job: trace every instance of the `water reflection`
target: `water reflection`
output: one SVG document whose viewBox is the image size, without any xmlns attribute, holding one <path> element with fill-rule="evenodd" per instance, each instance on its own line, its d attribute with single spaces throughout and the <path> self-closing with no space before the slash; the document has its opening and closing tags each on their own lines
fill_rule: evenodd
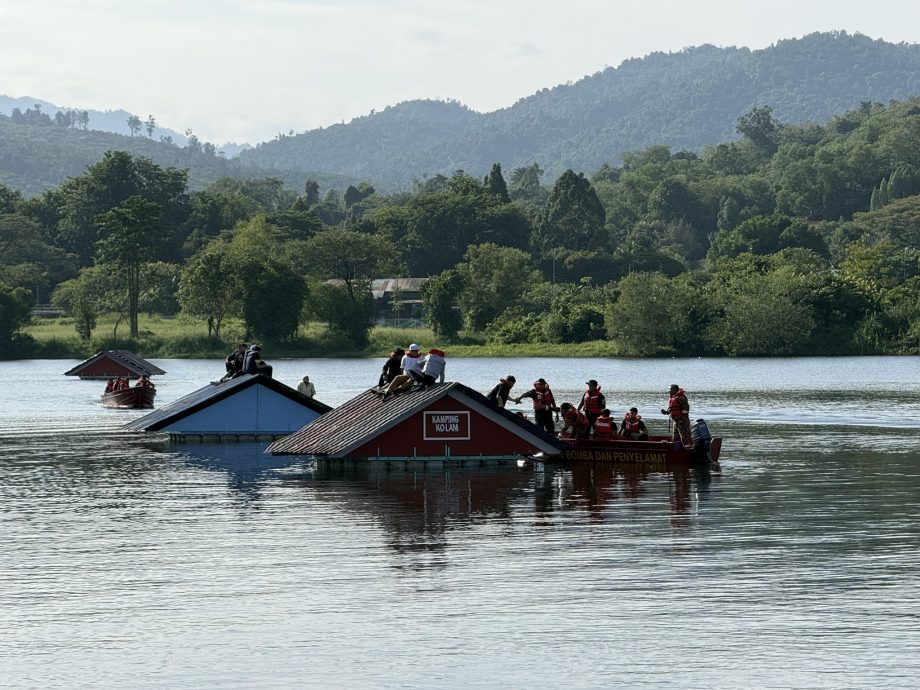
<svg viewBox="0 0 920 690">
<path fill-rule="evenodd" d="M 496 466 L 456 466 L 440 463 L 402 467 L 364 463 L 328 461 L 317 463 L 312 473 L 297 480 L 310 497 L 334 506 L 360 525 L 369 518 L 386 533 L 385 542 L 390 549 L 409 558 L 412 568 L 441 568 L 447 563 L 444 554 L 450 543 L 450 531 L 463 530 L 480 523 L 509 524 L 513 502 L 531 486 L 533 474 L 512 464 Z"/>
<path fill-rule="evenodd" d="M 228 488 L 236 498 L 244 500 L 256 509 L 263 498 L 263 489 L 266 484 L 283 476 L 309 471 L 312 463 L 308 460 L 295 456 L 275 456 L 264 452 L 269 443 L 234 443 L 192 443 L 170 446 L 171 454 L 185 462 L 190 466 L 208 472 L 219 472 L 226 475 Z"/>
<path fill-rule="evenodd" d="M 709 498 L 713 477 L 707 473 L 685 468 L 676 468 L 666 472 L 649 471 L 634 467 L 588 463 L 574 463 L 567 465 L 545 465 L 538 463 L 535 467 L 534 502 L 538 524 L 552 525 L 557 514 L 570 519 L 572 512 L 584 514 L 591 521 L 599 522 L 620 520 L 630 513 L 644 512 L 650 509 L 658 511 L 666 500 L 672 525 L 681 526 L 688 524 L 682 517 L 698 511 L 701 502 Z"/>
</svg>

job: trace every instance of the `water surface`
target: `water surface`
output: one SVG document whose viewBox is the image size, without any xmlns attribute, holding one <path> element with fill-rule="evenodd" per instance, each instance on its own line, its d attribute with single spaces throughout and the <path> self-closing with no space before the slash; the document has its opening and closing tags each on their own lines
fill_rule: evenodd
<svg viewBox="0 0 920 690">
<path fill-rule="evenodd" d="M 305 459 L 264 456 L 259 445 L 177 445 L 120 431 L 121 424 L 144 413 L 100 408 L 100 384 L 61 376 L 77 361 L 0 362 L 0 612 L 0 678 L 4 687 L 646 687 L 915 687 L 920 664 L 920 374 L 915 357 L 774 360 L 651 360 L 483 359 L 448 361 L 448 376 L 484 392 L 509 372 L 523 384 L 540 375 L 549 380 L 559 400 L 574 400 L 587 378 L 599 379 L 616 414 L 637 404 L 655 430 L 667 428 L 658 410 L 672 381 L 687 388 L 693 411 L 724 437 L 723 476 L 710 479 L 682 473 L 625 474 L 608 467 L 477 467 L 398 470 L 348 465 L 317 466 Z M 277 378 L 291 385 L 308 373 L 323 401 L 336 406 L 373 383 L 382 361 L 345 359 L 273 361 Z M 155 360 L 168 374 L 156 379 L 159 405 L 176 399 L 220 376 L 221 362 Z"/>
</svg>

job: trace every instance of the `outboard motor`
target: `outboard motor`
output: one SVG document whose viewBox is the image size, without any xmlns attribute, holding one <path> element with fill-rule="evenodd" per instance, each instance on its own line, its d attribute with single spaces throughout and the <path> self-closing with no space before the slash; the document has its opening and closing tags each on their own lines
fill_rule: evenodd
<svg viewBox="0 0 920 690">
<path fill-rule="evenodd" d="M 710 449 L 712 436 L 709 430 L 706 422 L 702 419 L 697 419 L 690 425 L 691 437 L 694 443 L 697 462 L 700 466 L 708 469 L 712 467 L 712 459 Z"/>
</svg>

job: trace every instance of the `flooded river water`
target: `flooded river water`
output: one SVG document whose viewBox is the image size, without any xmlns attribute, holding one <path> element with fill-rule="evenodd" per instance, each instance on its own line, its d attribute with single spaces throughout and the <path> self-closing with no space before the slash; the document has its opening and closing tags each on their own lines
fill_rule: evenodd
<svg viewBox="0 0 920 690">
<path fill-rule="evenodd" d="M 654 431 L 668 427 L 659 412 L 672 382 L 687 388 L 694 418 L 702 416 L 724 441 L 721 477 L 624 473 L 608 467 L 517 466 L 410 469 L 316 466 L 306 459 L 265 456 L 257 445 L 178 445 L 121 431 L 121 424 L 144 413 L 99 407 L 100 384 L 61 376 L 77 361 L 0 362 L 0 686 L 39 688 L 290 687 L 527 688 L 668 687 L 916 687 L 920 664 L 920 373 L 917 357 L 748 360 L 449 359 L 447 376 L 484 392 L 509 372 L 523 385 L 541 375 L 551 383 L 558 400 L 575 400 L 587 378 L 599 379 L 615 415 L 636 404 Z M 382 361 L 344 360 L 275 360 L 275 377 L 291 385 L 309 373 L 323 402 L 336 406 L 374 383 Z M 221 375 L 220 361 L 153 360 L 168 373 L 156 379 L 159 407 Z"/>
</svg>

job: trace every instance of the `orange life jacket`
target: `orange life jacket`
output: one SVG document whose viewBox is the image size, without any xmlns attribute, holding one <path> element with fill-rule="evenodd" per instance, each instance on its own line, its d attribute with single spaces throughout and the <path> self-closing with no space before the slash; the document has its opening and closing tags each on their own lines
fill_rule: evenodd
<svg viewBox="0 0 920 690">
<path fill-rule="evenodd" d="M 587 389 L 583 395 L 584 411 L 588 414 L 595 414 L 599 415 L 604 408 L 605 408 L 604 397 L 601 393 L 600 387 L 598 387 L 593 394 Z"/>
<path fill-rule="evenodd" d="M 679 389 L 669 400 L 668 407 L 668 413 L 674 420 L 684 416 L 684 405 L 689 406 L 683 389 Z"/>
<path fill-rule="evenodd" d="M 533 390 L 535 394 L 533 400 L 533 409 L 536 411 L 546 408 L 552 408 L 555 404 L 554 397 L 548 386 L 543 391 Z"/>
<path fill-rule="evenodd" d="M 614 438 L 613 429 L 614 424 L 612 416 L 600 416 L 595 420 L 594 429 L 594 434 L 595 438 L 603 440 L 610 440 Z"/>
<path fill-rule="evenodd" d="M 629 433 L 638 433 L 640 430 L 641 415 L 636 415 L 634 419 L 628 414 L 624 417 L 623 424 L 624 432 Z"/>
</svg>

